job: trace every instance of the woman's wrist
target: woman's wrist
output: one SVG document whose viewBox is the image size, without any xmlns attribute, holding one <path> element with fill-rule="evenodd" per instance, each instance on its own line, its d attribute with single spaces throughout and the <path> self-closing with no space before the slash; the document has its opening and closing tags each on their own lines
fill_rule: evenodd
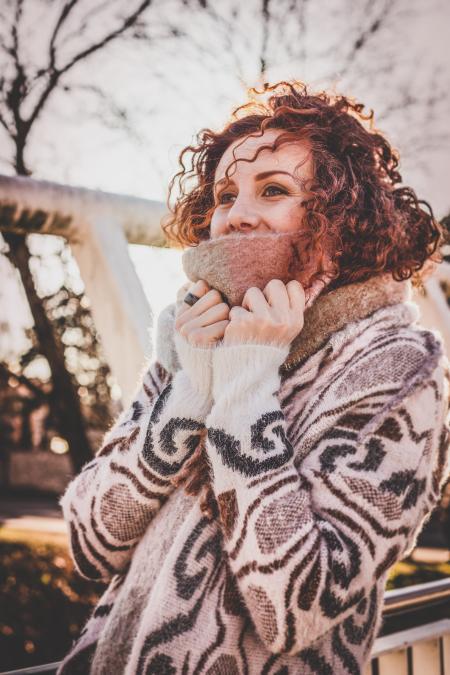
<svg viewBox="0 0 450 675">
<path fill-rule="evenodd" d="M 246 396 L 249 391 L 261 389 L 262 385 L 277 389 L 279 385 L 279 369 L 289 353 L 289 347 L 276 344 L 264 344 L 253 342 L 248 343 L 221 345 L 212 350 L 212 396 L 215 401 L 224 396 L 234 399 L 242 395 Z"/>
<path fill-rule="evenodd" d="M 188 376 L 192 386 L 197 392 L 207 398 L 211 397 L 212 393 L 212 349 L 208 347 L 192 346 L 188 340 L 174 329 L 174 342 L 178 357 L 181 367 Z"/>
</svg>

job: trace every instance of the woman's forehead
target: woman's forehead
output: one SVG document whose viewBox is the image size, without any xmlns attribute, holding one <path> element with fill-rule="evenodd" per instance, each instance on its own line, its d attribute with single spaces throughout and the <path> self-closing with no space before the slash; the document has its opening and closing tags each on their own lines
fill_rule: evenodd
<svg viewBox="0 0 450 675">
<path fill-rule="evenodd" d="M 282 169 L 288 171 L 294 171 L 299 164 L 303 165 L 300 170 L 302 174 L 310 173 L 312 166 L 310 154 L 310 144 L 304 140 L 295 141 L 284 143 L 274 151 L 269 148 L 262 150 L 254 160 L 254 156 L 260 147 L 268 144 L 272 144 L 284 130 L 270 129 L 260 136 L 249 136 L 244 139 L 240 138 L 233 142 L 226 150 L 219 161 L 215 173 L 215 181 L 219 180 L 225 177 L 226 168 L 236 159 L 252 160 L 254 161 L 241 161 L 236 163 L 229 172 L 230 177 L 236 173 L 251 174 L 266 170 Z"/>
</svg>

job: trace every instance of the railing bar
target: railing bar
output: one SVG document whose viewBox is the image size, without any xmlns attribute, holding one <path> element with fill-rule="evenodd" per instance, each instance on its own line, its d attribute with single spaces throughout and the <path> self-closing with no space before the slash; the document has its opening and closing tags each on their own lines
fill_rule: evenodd
<svg viewBox="0 0 450 675">
<path fill-rule="evenodd" d="M 388 614 L 399 609 L 404 609 L 416 605 L 418 606 L 427 604 L 431 602 L 443 601 L 450 597 L 450 589 L 438 593 L 424 594 L 421 596 L 418 595 L 413 597 L 400 599 L 391 602 L 384 606 L 384 613 Z"/>
<path fill-rule="evenodd" d="M 58 661 L 42 665 L 35 666 L 31 666 L 13 670 L 6 671 L 2 671 L 0 675 L 36 675 L 40 673 L 44 675 L 48 673 L 56 673 L 57 670 L 62 662 Z"/>
<path fill-rule="evenodd" d="M 423 612 L 424 610 L 431 611 L 444 608 L 449 607 L 450 603 L 449 602 L 450 598 L 443 600 L 436 600 L 425 603 L 423 605 L 418 603 L 414 605 L 410 605 L 403 607 L 396 607 L 387 611 L 383 611 L 383 617 L 387 619 L 391 617 L 402 616 L 402 615 L 409 616 L 414 616 L 416 612 Z"/>
<path fill-rule="evenodd" d="M 385 597 L 394 597 L 398 595 L 420 593 L 421 589 L 425 588 L 430 591 L 434 589 L 447 588 L 450 586 L 450 579 L 447 577 L 445 577 L 440 579 L 436 579 L 432 581 L 416 583 L 417 584 L 411 584 L 407 586 L 391 589 L 385 591 Z"/>
<path fill-rule="evenodd" d="M 408 675 L 414 675 L 413 667 L 412 648 L 413 647 L 407 647 L 407 661 Z"/>
<path fill-rule="evenodd" d="M 388 614 L 399 609 L 409 607 L 415 604 L 419 605 L 428 603 L 433 600 L 445 600 L 450 597 L 450 579 L 443 579 L 432 582 L 427 582 L 423 584 L 418 584 L 405 588 L 397 589 L 385 592 L 383 613 Z"/>
</svg>

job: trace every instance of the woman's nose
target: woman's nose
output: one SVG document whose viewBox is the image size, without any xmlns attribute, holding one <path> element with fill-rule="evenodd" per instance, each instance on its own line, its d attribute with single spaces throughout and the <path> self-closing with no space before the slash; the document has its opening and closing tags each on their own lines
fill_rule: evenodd
<svg viewBox="0 0 450 675">
<path fill-rule="evenodd" d="M 229 231 L 247 231 L 255 229 L 260 225 L 261 219 L 257 211 L 251 208 L 251 205 L 247 204 L 242 200 L 236 199 L 228 213 L 227 224 Z"/>
</svg>

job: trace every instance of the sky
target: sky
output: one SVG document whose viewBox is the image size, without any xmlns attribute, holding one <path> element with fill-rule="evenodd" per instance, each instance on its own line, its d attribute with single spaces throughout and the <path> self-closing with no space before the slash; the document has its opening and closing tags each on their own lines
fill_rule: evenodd
<svg viewBox="0 0 450 675">
<path fill-rule="evenodd" d="M 195 41 L 202 32 L 209 36 L 204 46 L 210 56 L 213 49 L 223 52 L 220 59 L 201 56 L 191 42 L 157 41 L 151 49 L 138 44 L 118 46 L 92 57 L 89 82 L 103 87 L 118 106 L 127 107 L 132 134 L 111 130 L 116 121 L 104 109 L 108 106 L 76 88 L 86 85 L 86 72 L 81 66 L 69 79 L 71 91 L 56 95 L 46 115 L 36 126 L 29 153 L 29 161 L 37 176 L 54 181 L 165 201 L 169 181 L 177 167 L 178 154 L 202 127 L 218 128 L 225 122 L 234 106 L 245 101 L 245 88 L 236 75 L 236 65 L 221 48 L 224 37 L 214 40 L 213 25 L 199 14 L 187 14 Z M 409 113 L 406 106 L 386 118 L 382 115 L 387 106 L 400 104 L 400 89 L 409 87 L 409 95 L 423 97 L 436 67 L 443 71 L 439 76 L 441 87 L 450 86 L 446 33 L 450 20 L 450 3 L 434 0 L 426 4 L 415 0 L 391 2 L 399 8 L 379 42 L 368 48 L 361 64 L 355 59 L 355 75 L 342 81 L 327 81 L 333 55 L 319 59 L 317 44 L 332 45 L 335 32 L 350 40 L 354 33 L 347 25 L 352 23 L 353 13 L 335 12 L 331 16 L 331 9 L 348 4 L 342 0 L 324 0 L 316 4 L 316 16 L 312 17 L 307 46 L 311 56 L 300 65 L 290 62 L 286 54 L 267 74 L 270 80 L 296 77 L 314 85 L 335 85 L 343 92 L 360 98 L 381 117 L 379 127 L 400 151 L 404 180 L 432 203 L 438 217 L 450 210 L 450 197 L 446 188 L 445 168 L 448 169 L 450 145 L 440 144 L 432 151 L 424 151 L 410 140 L 426 136 L 447 124 L 449 109 L 439 108 L 437 119 L 421 112 Z M 244 14 L 242 31 L 230 36 L 238 65 L 249 70 L 244 73 L 247 84 L 254 84 L 255 55 L 244 39 L 252 21 Z M 165 14 L 169 17 L 175 1 L 155 2 L 161 24 Z M 389 65 L 389 50 L 393 41 L 397 43 Z M 355 11 L 354 23 L 362 17 Z M 225 0 L 222 5 L 233 4 L 232 0 Z M 364 7 L 362 2 L 349 5 Z"/>
<path fill-rule="evenodd" d="M 245 85 L 255 84 L 256 48 L 262 38 L 251 14 L 252 2 L 236 3 L 232 0 L 214 4 L 224 17 L 235 3 L 240 7 L 239 24 L 224 32 L 203 13 L 189 11 L 174 0 L 154 0 L 153 32 L 156 36 L 164 34 L 166 23 L 177 21 L 179 26 L 188 26 L 192 37 L 186 41 L 155 38 L 151 47 L 136 42 L 114 46 L 90 59 L 89 69 L 77 68 L 67 81 L 70 91 L 58 93 L 34 130 L 27 158 L 36 178 L 165 201 L 169 180 L 177 169 L 177 158 L 182 148 L 190 143 L 202 127 L 219 128 L 228 118 L 233 108 L 245 100 Z M 423 99 L 436 77 L 440 87 L 450 89 L 448 62 L 447 32 L 450 21 L 450 3 L 444 1 L 392 0 L 393 12 L 379 41 L 370 42 L 362 57 L 356 56 L 350 68 L 350 75 L 340 79 L 339 74 L 330 77 L 335 62 L 344 62 L 359 24 L 368 26 L 381 2 L 350 3 L 345 0 L 323 0 L 308 5 L 308 30 L 299 41 L 297 23 L 282 15 L 285 0 L 272 4 L 281 16 L 281 34 L 273 34 L 269 46 L 275 56 L 266 80 L 300 78 L 314 87 L 331 87 L 362 100 L 381 117 L 377 125 L 401 153 L 400 169 L 405 183 L 414 186 L 419 196 L 430 201 L 438 218 L 450 211 L 450 192 L 447 185 L 450 172 L 450 144 L 439 140 L 440 129 L 445 130 L 450 112 L 439 104 L 435 118 L 420 106 L 409 108 L 407 95 Z M 169 303 L 185 280 L 180 261 L 181 253 L 130 245 L 130 254 L 155 316 Z M 29 0 L 30 10 L 24 31 L 24 48 L 33 61 L 45 58 L 45 41 L 52 23 L 47 14 L 54 5 L 37 0 Z M 86 91 L 86 84 L 101 86 L 118 108 L 127 108 L 130 133 L 118 128 L 106 102 Z M 16 291 L 0 295 L 0 310 L 9 322 L 27 323 L 27 311 L 17 314 Z M 298 46 L 296 59 L 279 47 L 283 41 Z M 0 160 L 8 154 L 8 142 L 0 134 Z M 63 45 L 68 55 L 76 46 L 77 35 Z M 13 279 L 3 263 L 0 272 L 3 281 Z M 3 162 L 0 171 L 8 174 L 12 170 Z M 390 115 L 383 114 L 389 107 L 396 108 Z M 428 138 L 434 147 L 423 147 Z M 33 31 L 37 20 L 42 30 Z M 11 328 L 11 335 L 17 336 L 17 328 Z"/>
</svg>

